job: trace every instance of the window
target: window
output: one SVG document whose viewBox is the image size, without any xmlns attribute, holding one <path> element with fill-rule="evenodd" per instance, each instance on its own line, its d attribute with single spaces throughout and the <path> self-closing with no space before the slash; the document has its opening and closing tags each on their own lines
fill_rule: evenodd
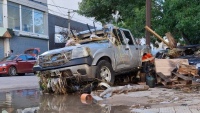
<svg viewBox="0 0 200 113">
<path fill-rule="evenodd" d="M 20 30 L 24 31 L 29 32 L 40 34 L 44 34 L 44 12 L 37 10 L 24 6 L 16 4 L 17 3 L 8 2 L 8 27 L 16 30 Z M 1 15 L 0 17 L 0 24 L 1 22 Z M 0 15 L 2 14 L 0 9 Z M 21 13 L 21 18 L 20 16 Z M 1 27 L 1 23 L 0 25 Z"/>
<path fill-rule="evenodd" d="M 119 40 L 119 44 L 125 45 L 126 44 L 124 40 L 120 30 L 118 29 L 113 29 L 113 32 L 117 40 L 118 42 Z"/>
<path fill-rule="evenodd" d="M 26 61 L 27 60 L 26 55 L 21 55 L 17 58 L 24 60 L 22 61 Z"/>
<path fill-rule="evenodd" d="M 125 36 L 128 40 L 128 44 L 130 45 L 134 45 L 133 42 L 131 35 L 129 31 L 123 30 Z"/>
<path fill-rule="evenodd" d="M 33 32 L 33 20 L 32 9 L 24 6 L 21 7 L 22 17 L 22 31 Z"/>
<path fill-rule="evenodd" d="M 36 60 L 36 58 L 30 55 L 27 55 L 27 59 L 30 60 Z"/>
<path fill-rule="evenodd" d="M 3 3 L 4 2 L 0 1 L 0 27 L 3 27 Z"/>
<path fill-rule="evenodd" d="M 11 2 L 8 2 L 8 27 L 13 29 L 20 30 L 20 16 L 19 9 L 19 5 Z"/>
<path fill-rule="evenodd" d="M 42 34 L 44 34 L 44 13 L 40 11 L 34 10 L 34 23 L 35 33 Z"/>
</svg>

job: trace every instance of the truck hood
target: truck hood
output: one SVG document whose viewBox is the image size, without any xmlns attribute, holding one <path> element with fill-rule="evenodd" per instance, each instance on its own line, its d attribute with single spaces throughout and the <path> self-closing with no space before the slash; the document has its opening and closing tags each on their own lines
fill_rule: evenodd
<svg viewBox="0 0 200 113">
<path fill-rule="evenodd" d="M 108 42 L 100 42 L 102 43 L 96 42 L 92 42 L 84 44 L 75 46 L 69 46 L 57 49 L 47 51 L 41 54 L 42 55 L 48 55 L 52 54 L 61 53 L 65 51 L 69 51 L 80 47 L 86 47 L 90 48 L 91 52 L 94 52 L 96 49 L 101 48 L 106 48 L 110 45 L 109 44 Z"/>
</svg>

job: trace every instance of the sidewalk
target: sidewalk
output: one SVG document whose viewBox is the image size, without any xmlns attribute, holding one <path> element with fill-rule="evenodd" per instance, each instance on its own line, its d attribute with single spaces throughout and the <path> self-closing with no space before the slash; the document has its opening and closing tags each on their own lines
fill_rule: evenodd
<svg viewBox="0 0 200 113">
<path fill-rule="evenodd" d="M 200 87 L 196 87 L 195 89 L 188 87 L 190 88 L 177 89 L 157 88 L 151 88 L 147 91 L 143 91 L 129 92 L 125 94 L 115 94 L 112 96 L 100 102 L 100 104 L 107 104 L 113 106 L 130 106 L 129 110 L 130 108 L 131 113 L 200 113 Z"/>
<path fill-rule="evenodd" d="M 167 107 L 159 108 L 145 109 L 141 110 L 143 109 L 135 109 L 131 110 L 131 113 L 200 113 L 200 106 L 176 106 L 174 107 Z"/>
</svg>

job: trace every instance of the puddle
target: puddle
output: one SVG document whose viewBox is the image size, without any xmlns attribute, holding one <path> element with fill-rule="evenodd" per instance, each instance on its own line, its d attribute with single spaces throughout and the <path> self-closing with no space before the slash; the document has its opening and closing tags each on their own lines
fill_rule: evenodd
<svg viewBox="0 0 200 113">
<path fill-rule="evenodd" d="M 0 92 L 0 107 L 1 113 L 129 113 L 130 111 L 128 106 L 110 106 L 108 105 L 100 106 L 96 104 L 85 104 L 81 103 L 80 97 L 81 96 L 77 94 L 71 95 L 59 95 L 45 94 L 41 94 L 39 90 L 37 89 L 28 89 L 24 90 L 17 90 L 9 92 Z"/>
</svg>

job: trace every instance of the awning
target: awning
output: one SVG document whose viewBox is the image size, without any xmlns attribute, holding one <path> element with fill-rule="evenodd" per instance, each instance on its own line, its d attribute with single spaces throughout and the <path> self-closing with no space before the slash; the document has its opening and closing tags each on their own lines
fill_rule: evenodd
<svg viewBox="0 0 200 113">
<path fill-rule="evenodd" d="M 11 38 L 12 37 L 11 34 L 12 30 L 10 29 L 5 28 L 1 27 L 0 28 L 0 37 L 7 38 Z"/>
</svg>

